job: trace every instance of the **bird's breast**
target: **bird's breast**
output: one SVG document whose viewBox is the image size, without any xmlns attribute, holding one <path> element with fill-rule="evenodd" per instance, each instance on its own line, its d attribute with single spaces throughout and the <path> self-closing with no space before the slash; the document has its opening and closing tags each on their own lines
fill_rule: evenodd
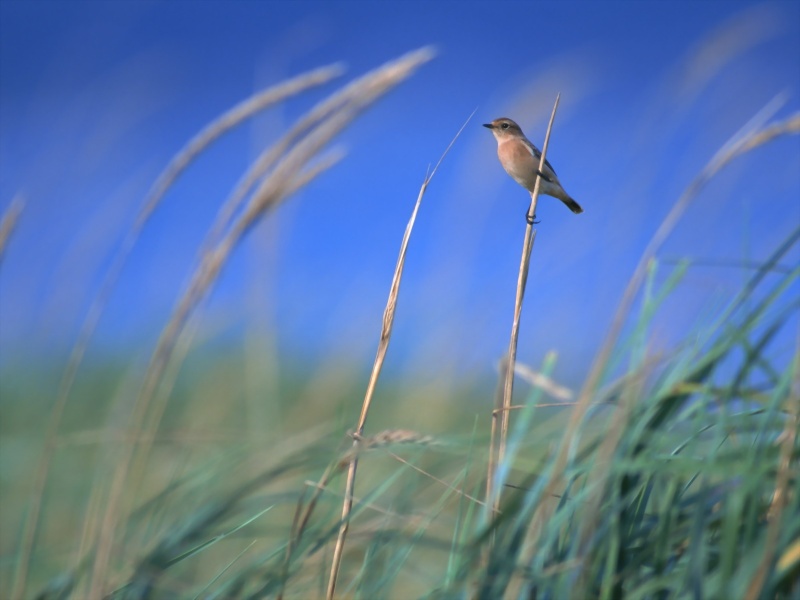
<svg viewBox="0 0 800 600">
<path fill-rule="evenodd" d="M 519 183 L 526 187 L 533 182 L 538 165 L 538 161 L 523 143 L 515 140 L 512 140 L 498 144 L 498 157 L 506 172 Z"/>
</svg>

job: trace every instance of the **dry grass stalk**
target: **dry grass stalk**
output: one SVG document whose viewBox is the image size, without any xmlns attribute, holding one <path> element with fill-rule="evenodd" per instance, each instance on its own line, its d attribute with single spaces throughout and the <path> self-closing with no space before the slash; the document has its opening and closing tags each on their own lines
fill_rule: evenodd
<svg viewBox="0 0 800 600">
<path fill-rule="evenodd" d="M 152 356 L 130 420 L 129 439 L 137 439 L 144 428 L 151 402 L 180 335 L 193 312 L 214 284 L 232 252 L 242 238 L 263 215 L 332 164 L 331 160 L 309 167 L 308 165 L 330 141 L 369 105 L 412 74 L 419 66 L 432 58 L 432 50 L 424 48 L 385 65 L 363 80 L 358 93 L 347 103 L 309 133 L 281 158 L 271 173 L 258 187 L 240 216 L 235 220 L 226 234 L 203 255 L 186 291 L 179 300 L 170 320 L 162 332 Z M 134 450 L 134 444 L 122 444 L 110 488 L 108 501 L 102 519 L 91 579 L 90 599 L 102 597 L 102 583 L 108 567 L 114 532 L 119 513 L 123 489 L 129 473 Z"/>
<path fill-rule="evenodd" d="M 800 424 L 800 351 L 794 356 L 793 376 L 786 402 L 786 410 L 787 414 L 783 432 L 780 437 L 780 458 L 777 472 L 776 485 L 771 504 L 768 513 L 769 522 L 762 559 L 752 579 L 744 596 L 745 600 L 756 600 L 761 597 L 763 588 L 770 573 L 780 536 L 781 520 L 782 513 L 789 504 L 790 485 L 792 477 L 797 477 L 796 465 L 792 466 L 792 456 L 795 450 L 798 431 Z"/>
<path fill-rule="evenodd" d="M 504 381 L 501 407 L 498 414 L 497 407 L 493 414 L 490 441 L 490 453 L 487 478 L 486 505 L 492 506 L 495 513 L 499 510 L 500 494 L 494 492 L 494 481 L 497 465 L 503 461 L 507 443 L 510 409 L 512 401 L 514 376 L 521 312 L 526 286 L 530 262 L 530 257 L 535 238 L 533 223 L 538 200 L 541 178 L 537 175 L 529 209 L 516 291 L 514 314 L 508 353 L 503 371 Z M 559 93 L 555 101 L 542 148 L 540 163 L 544 164 L 555 115 L 560 99 Z M 501 421 L 499 439 L 495 452 L 495 442 L 497 434 L 497 421 L 499 417 Z"/>
<path fill-rule="evenodd" d="M 170 332 L 176 341 L 165 358 L 157 380 L 152 382 L 157 387 L 152 390 L 153 397 L 149 406 L 146 423 L 138 430 L 139 453 L 134 467 L 132 481 L 137 482 L 145 475 L 151 444 L 155 441 L 157 429 L 168 403 L 170 390 L 176 378 L 183 359 L 190 349 L 191 331 L 189 318 L 214 282 L 237 242 L 224 245 L 224 250 L 218 249 L 205 255 L 208 260 L 208 270 L 202 272 L 209 279 L 203 281 L 203 286 L 208 286 L 196 296 L 183 296 L 188 302 L 180 307 L 180 316 L 181 321 L 175 321 L 176 329 Z M 335 164 L 343 157 L 343 153 L 334 151 L 323 157 L 293 180 L 284 191 L 284 197 L 288 198 L 320 174 Z M 248 220 L 239 225 L 244 228 L 236 233 L 238 241 L 258 217 L 251 216 L 252 221 Z"/>
<path fill-rule="evenodd" d="M 473 115 L 474 110 L 445 150 L 434 168 L 424 180 L 403 237 L 386 307 L 384 312 L 378 348 L 362 406 L 360 416 L 353 434 L 354 439 L 353 446 L 357 450 L 362 438 L 369 409 L 390 341 L 396 307 L 407 248 L 420 204 L 429 184 L 443 160 Z M 342 520 L 334 549 L 330 574 L 326 597 L 330 600 L 334 595 L 346 537 L 349 526 L 349 518 L 352 508 L 358 460 L 357 454 L 349 462 L 342 513 Z"/>
<path fill-rule="evenodd" d="M 409 76 L 417 66 L 432 58 L 432 50 L 425 48 L 387 64 L 359 79 L 357 86 L 347 85 L 346 102 L 338 102 L 337 110 L 311 132 L 278 162 L 271 174 L 263 180 L 252 196 L 248 204 L 230 226 L 223 238 L 217 242 L 216 247 L 209 247 L 201 258 L 201 264 L 189 289 L 182 299 L 162 335 L 165 345 L 159 344 L 168 361 L 172 351 L 170 345 L 178 338 L 190 315 L 215 280 L 230 253 L 247 231 L 270 209 L 282 199 L 291 195 L 322 171 L 330 167 L 340 158 L 341 154 L 329 155 L 298 175 L 294 175 L 354 118 L 380 96 Z M 163 411 L 163 407 L 153 413 L 145 429 L 153 434 Z M 152 385 L 160 384 L 162 366 L 157 369 Z M 141 465 L 145 463 L 146 452 L 142 452 Z M 341 99 L 343 94 L 337 92 L 334 97 Z M 318 110 L 312 109 L 312 114 L 318 114 Z M 155 389 L 148 391 L 147 397 Z"/>
<path fill-rule="evenodd" d="M 361 450 L 370 450 L 382 448 L 395 445 L 408 445 L 429 446 L 436 443 L 435 437 L 411 430 L 401 429 L 387 429 L 367 437 L 359 439 Z"/>
<path fill-rule="evenodd" d="M 24 207 L 24 201 L 20 195 L 16 195 L 13 199 L 3 215 L 2 220 L 0 220 L 0 263 L 2 261 L 8 242 L 12 233 L 16 227 L 19 218 Z"/>
<path fill-rule="evenodd" d="M 689 206 L 713 176 L 739 156 L 779 136 L 800 133 L 800 112 L 783 121 L 768 127 L 762 126 L 780 107 L 773 101 L 716 153 L 709 162 L 678 199 L 647 245 L 628 284 L 618 307 L 610 330 L 594 361 L 588 377 L 580 393 L 576 407 L 571 416 L 555 459 L 554 467 L 543 494 L 544 498 L 551 496 L 559 486 L 574 439 L 587 411 L 592 404 L 591 399 L 597 387 L 638 292 L 646 276 L 648 263 L 656 254 L 674 229 Z M 534 522 L 546 519 L 545 508 L 541 505 L 534 516 Z"/>
<path fill-rule="evenodd" d="M 422 198 L 432 175 L 431 173 L 424 181 L 405 231 L 384 314 L 377 353 L 368 384 L 359 419 L 354 432 L 353 449 L 356 453 L 362 437 L 369 409 L 390 341 L 406 253 L 411 233 Z M 349 524 L 349 516 L 352 509 L 353 497 L 358 460 L 356 455 L 349 462 L 342 516 L 342 521 L 334 550 L 326 598 L 331 599 L 334 593 L 345 540 Z"/>
<path fill-rule="evenodd" d="M 574 396 L 574 392 L 570 389 L 557 383 L 551 378 L 539 372 L 535 371 L 529 366 L 517 363 L 514 367 L 515 374 L 525 380 L 533 386 L 538 388 L 553 398 L 566 402 L 570 401 Z"/>
<path fill-rule="evenodd" d="M 580 527 L 579 547 L 581 552 L 588 546 L 598 526 L 602 522 L 601 507 L 606 497 L 612 472 L 612 459 L 631 420 L 637 400 L 641 398 L 646 380 L 651 374 L 651 370 L 642 366 L 634 372 L 621 392 L 619 400 L 612 407 L 611 421 L 604 432 L 595 457 L 592 471 L 587 474 L 586 486 L 593 491 L 587 500 L 585 514 Z M 536 546 L 531 545 L 531 551 Z M 581 579 L 581 584 L 586 583 Z"/>
<path fill-rule="evenodd" d="M 400 456 L 390 451 L 388 455 L 399 462 L 420 474 L 441 485 L 449 491 L 470 501 L 481 507 L 485 506 L 483 501 L 465 492 L 457 487 L 454 483 L 452 484 L 442 479 L 412 463 Z M 463 481 L 465 480 L 460 474 L 457 479 Z M 434 444 L 436 443 L 434 439 Z"/>
<path fill-rule="evenodd" d="M 11 599 L 18 600 L 24 596 L 27 571 L 37 527 L 43 494 L 55 445 L 55 440 L 74 380 L 93 333 L 130 254 L 146 224 L 171 186 L 196 157 L 223 134 L 242 123 L 260 111 L 312 87 L 324 84 L 340 74 L 342 70 L 337 64 L 311 71 L 281 83 L 252 96 L 231 109 L 205 127 L 173 157 L 147 194 L 134 224 L 127 233 L 108 270 L 87 312 L 75 343 L 71 351 L 48 422 L 43 454 L 38 464 L 28 512 L 25 520 L 19 554 L 20 558 Z"/>
<path fill-rule="evenodd" d="M 249 191 L 274 165 L 281 156 L 299 139 L 313 127 L 347 104 L 358 100 L 363 87 L 374 73 L 368 73 L 352 82 L 317 104 L 295 123 L 291 129 L 274 144 L 261 154 L 236 186 L 233 192 L 224 203 L 217 216 L 208 238 L 204 244 L 204 248 L 215 242 L 230 225 L 233 216 L 240 208 Z"/>
</svg>

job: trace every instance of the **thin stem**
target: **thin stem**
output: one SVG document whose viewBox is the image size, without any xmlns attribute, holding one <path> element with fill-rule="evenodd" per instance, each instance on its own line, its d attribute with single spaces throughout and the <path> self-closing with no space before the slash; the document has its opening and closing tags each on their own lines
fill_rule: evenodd
<svg viewBox="0 0 800 600">
<path fill-rule="evenodd" d="M 516 291 L 514 314 L 508 353 L 505 363 L 502 408 L 494 411 L 492 419 L 492 435 L 488 475 L 486 504 L 493 506 L 494 513 L 499 511 L 500 494 L 494 492 L 494 481 L 497 467 L 504 460 L 506 451 L 511 404 L 512 400 L 515 365 L 522 305 L 525 293 L 532 249 L 536 233 L 533 229 L 533 222 L 536 211 L 541 181 L 541 177 L 537 174 L 529 208 Z M 559 93 L 555 100 L 542 149 L 540 164 L 544 164 L 549 143 L 550 136 L 560 98 Z M 494 439 L 498 420 L 500 417 L 500 430 L 495 459 Z"/>
<path fill-rule="evenodd" d="M 334 595 L 352 509 L 356 475 L 358 463 L 358 447 L 362 439 L 368 413 L 386 354 L 391 335 L 395 312 L 408 244 L 422 198 L 431 180 L 444 158 L 474 114 L 474 110 L 459 130 L 442 155 L 431 173 L 425 178 L 404 234 L 386 308 L 384 314 L 378 349 L 356 429 L 353 434 L 353 458 L 349 461 L 340 528 L 334 550 L 326 598 L 331 600 Z"/>
</svg>

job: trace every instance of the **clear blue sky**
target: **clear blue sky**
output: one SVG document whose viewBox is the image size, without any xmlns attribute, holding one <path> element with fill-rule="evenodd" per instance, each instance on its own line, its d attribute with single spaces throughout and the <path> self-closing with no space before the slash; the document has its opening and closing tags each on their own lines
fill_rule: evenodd
<svg viewBox="0 0 800 600">
<path fill-rule="evenodd" d="M 561 351 L 560 376 L 579 377 L 608 328 L 613 310 L 646 242 L 683 189 L 724 142 L 779 93 L 787 98 L 776 119 L 800 110 L 800 2 L 485 2 L 25 1 L 0 2 L 0 209 L 19 192 L 26 198 L 25 211 L 0 270 L 0 363 L 21 354 L 69 347 L 99 279 L 152 181 L 180 146 L 212 119 L 255 91 L 312 68 L 343 60 L 348 73 L 339 81 L 289 101 L 229 135 L 183 175 L 141 238 L 97 333 L 94 350 L 150 347 L 187 279 L 200 241 L 216 210 L 256 154 L 317 100 L 382 62 L 426 44 L 436 45 L 438 57 L 377 105 L 339 139 L 348 157 L 273 215 L 239 249 L 200 318 L 206 338 L 244 331 L 275 335 L 280 348 L 299 355 L 371 357 L 402 232 L 428 165 L 435 162 L 470 112 L 478 110 L 427 192 L 412 242 L 397 320 L 394 368 L 447 367 L 489 372 L 506 347 L 528 196 L 499 167 L 491 134 L 479 125 L 499 116 L 513 117 L 539 146 L 556 92 L 563 94 L 548 156 L 566 188 L 587 211 L 576 217 L 555 199 L 543 198 L 520 345 L 520 359 L 537 364 L 549 348 Z M 673 258 L 761 260 L 800 222 L 800 140 L 780 140 L 731 166 L 704 191 L 661 255 Z M 740 268 L 696 267 L 658 323 L 654 343 L 668 345 L 732 295 L 747 275 Z"/>
</svg>

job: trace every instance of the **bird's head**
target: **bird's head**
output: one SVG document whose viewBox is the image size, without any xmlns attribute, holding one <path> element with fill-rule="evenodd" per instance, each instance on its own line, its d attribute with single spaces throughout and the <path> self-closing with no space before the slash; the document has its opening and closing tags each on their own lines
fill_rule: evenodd
<svg viewBox="0 0 800 600">
<path fill-rule="evenodd" d="M 516 122 L 508 118 L 498 118 L 487 124 L 482 125 L 491 130 L 496 139 L 499 141 L 512 137 L 524 137 L 524 135 Z"/>
</svg>

